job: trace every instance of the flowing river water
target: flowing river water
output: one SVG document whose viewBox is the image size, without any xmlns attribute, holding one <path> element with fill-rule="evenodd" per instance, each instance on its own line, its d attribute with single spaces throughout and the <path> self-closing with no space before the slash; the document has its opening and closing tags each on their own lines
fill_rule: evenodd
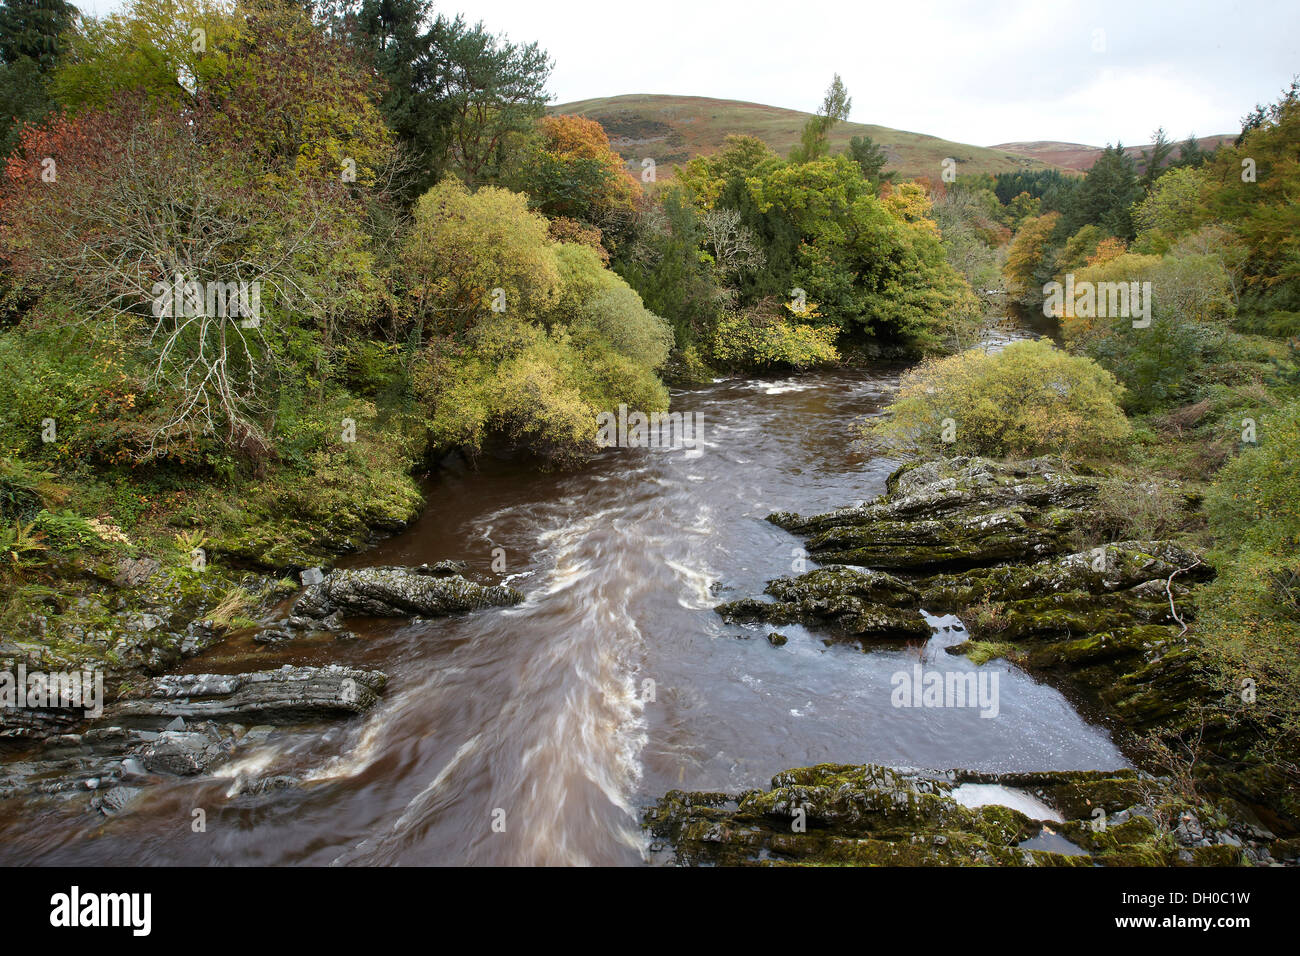
<svg viewBox="0 0 1300 956">
<path fill-rule="evenodd" d="M 235 640 L 192 663 L 190 670 L 215 671 L 336 662 L 384 670 L 391 679 L 379 704 L 364 717 L 328 725 L 276 731 L 214 777 L 153 786 L 117 817 L 87 813 L 83 801 L 0 807 L 0 861 L 76 864 L 637 864 L 649 859 L 638 816 L 667 789 L 735 790 L 766 785 L 776 771 L 825 761 L 989 770 L 1108 769 L 1129 765 L 1104 731 L 1085 722 L 1061 694 L 1001 660 L 982 666 L 999 672 L 999 714 L 988 719 L 972 708 L 899 709 L 891 705 L 891 675 L 917 665 L 968 670 L 975 665 L 942 649 L 964 637 L 955 618 L 938 619 L 927 645 L 829 645 L 800 626 L 781 627 L 789 643 L 774 647 L 764 638 L 771 628 L 725 624 L 711 609 L 717 602 L 760 594 L 766 580 L 795 571 L 800 540 L 764 520 L 771 511 L 817 512 L 873 498 L 897 462 L 867 457 L 852 447 L 859 421 L 887 404 L 902 367 L 812 373 L 787 380 L 729 380 L 673 393 L 673 410 L 699 413 L 703 431 L 696 449 L 611 449 L 579 471 L 546 474 L 509 462 L 481 462 L 478 471 L 444 471 L 427 484 L 428 510 L 410 529 L 343 563 L 355 566 L 465 559 L 481 579 L 506 579 L 527 596 L 521 606 L 417 623 L 374 621 L 351 624 L 359 640 L 297 643 L 266 649 Z M 240 795 L 241 784 L 260 777 L 307 773 L 306 784 Z M 191 827 L 195 807 L 206 811 L 205 833 Z"/>
</svg>

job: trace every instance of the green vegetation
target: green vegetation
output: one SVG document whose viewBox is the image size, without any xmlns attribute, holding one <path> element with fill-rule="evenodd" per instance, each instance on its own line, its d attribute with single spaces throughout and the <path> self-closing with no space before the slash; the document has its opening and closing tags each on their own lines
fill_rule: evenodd
<svg viewBox="0 0 1300 956">
<path fill-rule="evenodd" d="M 1099 484 L 1092 524 L 1075 532 L 1080 549 L 1115 540 L 1178 539 L 1205 550 L 1216 577 L 1194 593 L 1188 623 L 1189 659 L 1222 696 L 1188 704 L 1187 727 L 1208 721 L 1240 731 L 1241 749 L 1230 756 L 1253 767 L 1252 787 L 1294 786 L 1300 764 L 1300 603 L 1300 520 L 1297 451 L 1300 447 L 1300 315 L 1294 192 L 1299 187 L 1300 89 L 1295 83 L 1276 103 L 1251 113 L 1237 142 L 1208 154 L 1191 139 L 1177 150 L 1159 132 L 1141 170 L 1119 146 L 1108 149 L 1084 178 L 1050 174 L 958 179 L 935 204 L 952 255 L 970 277 L 985 269 L 995 223 L 1015 229 L 1001 266 L 1009 296 L 1036 311 L 1049 302 L 1049 282 L 1068 283 L 1080 295 L 1058 312 L 1064 352 L 1043 341 L 931 360 L 908 374 L 888 415 L 867 425 L 870 439 L 914 451 L 1004 455 L 1063 454 Z M 1100 308 L 1104 290 L 1149 284 L 1148 310 Z M 982 608 L 981 627 L 992 635 L 1005 625 L 997 606 Z M 1160 745 L 1186 751 L 1194 741 Z"/>
<path fill-rule="evenodd" d="M 975 349 L 951 357 L 929 360 L 905 374 L 889 416 L 869 422 L 867 437 L 886 446 L 960 454 L 1030 457 L 1049 452 L 1073 459 L 1111 449 L 1129 433 L 1119 402 L 1123 390 L 1111 375 L 1088 358 L 1069 355 L 1042 339 L 1014 342 L 999 353 Z"/>
<path fill-rule="evenodd" d="M 489 448 L 533 457 L 541 467 L 576 465 L 598 452 L 597 416 L 622 404 L 649 414 L 669 407 L 661 372 L 699 381 L 720 369 L 779 371 L 841 360 L 841 343 L 936 351 L 976 309 L 966 282 L 948 260 L 923 189 L 881 174 L 881 152 L 860 139 L 851 155 L 833 152 L 849 96 L 837 80 L 791 162 L 749 139 L 693 166 L 688 184 L 647 194 L 593 120 L 543 112 L 551 61 L 535 44 L 517 44 L 459 17 L 435 16 L 425 0 L 357 1 L 314 12 L 265 0 L 134 0 L 112 15 L 76 19 L 56 0 L 8 4 L 0 21 L 1 92 L 12 106 L 0 195 L 0 508 L 9 628 L 73 647 L 112 624 L 90 595 L 127 564 L 190 601 L 224 602 L 220 627 L 247 621 L 261 591 L 237 578 L 241 569 L 292 570 L 324 563 L 410 521 L 423 504 L 413 474 L 455 452 L 472 460 Z"/>
<path fill-rule="evenodd" d="M 812 113 L 753 103 L 696 96 L 629 94 L 563 103 L 549 108 L 553 114 L 574 114 L 598 120 L 609 133 L 622 157 L 638 171 L 643 158 L 655 158 L 661 182 L 673 176 L 674 167 L 722 148 L 727 136 L 741 132 L 756 137 L 779 156 L 787 156 L 799 143 Z M 854 137 L 866 138 L 888 154 L 887 170 L 902 178 L 939 177 L 944 159 L 953 158 L 962 174 L 995 174 L 1029 170 L 1053 170 L 1050 164 L 1005 150 L 949 141 L 936 136 L 845 120 L 834 125 L 826 137 L 831 153 L 848 150 Z"/>
</svg>

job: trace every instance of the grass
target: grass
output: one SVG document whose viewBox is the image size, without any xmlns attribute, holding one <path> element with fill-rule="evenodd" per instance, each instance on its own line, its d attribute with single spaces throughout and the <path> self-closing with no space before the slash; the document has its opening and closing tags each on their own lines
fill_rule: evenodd
<svg viewBox="0 0 1300 956">
<path fill-rule="evenodd" d="M 718 150 L 729 133 L 757 136 L 784 157 L 798 141 L 800 132 L 811 113 L 738 101 L 702 97 L 641 94 L 629 95 L 590 99 L 552 106 L 549 113 L 585 115 L 602 123 L 614 147 L 639 176 L 643 157 L 655 158 L 658 180 L 669 178 L 673 165 Z M 1050 164 L 1012 152 L 947 141 L 938 137 L 869 124 L 841 122 L 830 132 L 832 151 L 844 150 L 853 136 L 867 135 L 886 150 L 889 160 L 885 170 L 895 170 L 905 178 L 925 176 L 938 180 L 946 158 L 956 159 L 959 175 L 1056 168 Z"/>
</svg>

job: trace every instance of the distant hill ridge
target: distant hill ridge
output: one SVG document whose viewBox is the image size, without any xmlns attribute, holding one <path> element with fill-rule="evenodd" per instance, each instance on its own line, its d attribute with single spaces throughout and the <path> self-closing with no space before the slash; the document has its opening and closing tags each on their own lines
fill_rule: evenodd
<svg viewBox="0 0 1300 956">
<path fill-rule="evenodd" d="M 549 108 L 549 113 L 584 115 L 602 123 L 614 147 L 636 172 L 644 158 L 654 158 L 660 180 L 670 177 L 673 166 L 720 148 L 727 134 L 755 135 L 780 155 L 788 155 L 810 113 L 755 103 L 706 97 L 650 94 L 631 94 L 558 104 Z M 959 174 L 995 173 L 1054 168 L 1079 171 L 1089 169 L 1103 148 L 1079 144 L 1046 141 L 1009 143 L 985 148 L 925 134 L 845 121 L 834 126 L 830 138 L 833 151 L 844 149 L 852 137 L 866 135 L 885 150 L 889 168 L 906 177 L 940 177 L 945 158 L 955 159 Z M 1232 134 L 1201 138 L 1202 147 L 1209 149 Z M 1126 152 L 1140 160 L 1140 151 L 1150 146 L 1126 147 Z"/>
<path fill-rule="evenodd" d="M 1004 143 L 989 148 L 1034 159 L 1066 169 L 1085 171 L 1091 167 L 1104 148 L 1082 144 L 1051 141 L 1034 141 Z M 1197 142 L 1201 149 L 1210 152 L 1222 143 L 1234 141 L 1236 134 L 1219 134 L 1198 138 Z M 1152 144 L 1125 147 L 1124 151 L 1142 166 L 1142 153 L 1150 149 Z M 1179 140 L 1174 146 L 1175 157 L 1181 144 Z"/>
</svg>

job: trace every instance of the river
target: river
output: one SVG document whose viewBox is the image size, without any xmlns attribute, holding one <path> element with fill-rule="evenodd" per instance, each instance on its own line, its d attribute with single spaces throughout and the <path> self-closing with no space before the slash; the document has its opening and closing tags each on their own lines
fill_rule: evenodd
<svg viewBox="0 0 1300 956">
<path fill-rule="evenodd" d="M 235 640 L 189 668 L 214 671 L 334 661 L 384 670 L 391 678 L 382 702 L 365 717 L 333 725 L 276 731 L 214 779 L 182 780 L 151 788 L 125 813 L 110 819 L 87 813 L 83 801 L 0 811 L 0 861 L 73 864 L 638 864 L 649 859 L 638 821 L 643 809 L 669 788 L 735 790 L 765 785 L 778 770 L 825 761 L 990 770 L 1109 769 L 1129 765 L 1104 731 L 1085 722 L 1060 693 L 999 660 L 999 715 L 989 720 L 973 709 L 902 709 L 891 706 L 891 675 L 916 665 L 973 668 L 942 648 L 963 639 L 959 621 L 939 618 L 926 646 L 828 646 L 801 626 L 782 627 L 787 644 L 769 645 L 766 628 L 724 624 L 711 608 L 720 601 L 759 594 L 766 580 L 797 570 L 799 540 L 764 520 L 771 511 L 819 512 L 878 495 L 896 462 L 868 457 L 853 447 L 858 423 L 887 403 L 901 368 L 825 371 L 783 380 L 730 380 L 673 392 L 673 410 L 699 413 L 703 439 L 695 450 L 610 449 L 582 470 L 546 474 L 510 462 L 482 461 L 477 471 L 444 471 L 427 483 L 428 509 L 411 528 L 343 564 L 414 564 L 456 557 L 487 579 L 505 578 L 527 596 L 520 606 L 419 623 L 365 622 L 356 641 L 325 640 L 266 649 Z M 307 784 L 240 796 L 240 781 L 305 771 Z M 203 833 L 191 826 L 196 807 L 207 814 Z"/>
</svg>

